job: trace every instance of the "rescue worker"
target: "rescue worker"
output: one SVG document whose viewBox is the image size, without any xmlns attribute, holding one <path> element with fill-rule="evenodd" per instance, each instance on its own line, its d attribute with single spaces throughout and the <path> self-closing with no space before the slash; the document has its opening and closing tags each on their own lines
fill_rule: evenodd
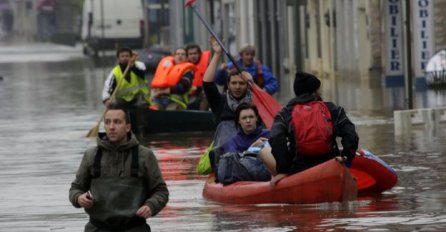
<svg viewBox="0 0 446 232">
<path fill-rule="evenodd" d="M 159 110 L 170 110 L 187 109 L 188 101 L 189 103 L 188 95 L 191 88 L 194 76 L 195 66 L 191 63 L 187 62 L 186 56 L 186 52 L 184 48 L 176 49 L 173 57 L 169 56 L 162 59 L 159 64 L 151 83 L 152 90 L 151 97 L 153 101 L 153 107 Z"/>
<path fill-rule="evenodd" d="M 144 77 L 146 69 L 144 62 L 136 61 L 137 55 L 133 53 L 131 49 L 124 47 L 119 49 L 118 48 L 116 55 L 118 59 L 118 64 L 115 66 L 106 79 L 102 93 L 102 99 L 104 104 L 108 107 L 111 105 L 119 105 L 127 108 L 134 107 L 144 107 L 150 104 L 150 98 L 148 85 Z M 123 75 L 128 64 L 131 68 L 125 77 Z"/>
<path fill-rule="evenodd" d="M 151 150 L 140 145 L 132 132 L 129 114 L 122 108 L 112 107 L 108 108 L 104 116 L 105 133 L 100 133 L 97 139 L 97 146 L 91 147 L 85 152 L 75 178 L 69 191 L 69 199 L 73 206 L 77 208 L 83 207 L 89 216 L 89 221 L 85 227 L 85 231 L 150 231 L 150 226 L 146 223 L 146 219 L 159 213 L 167 205 L 169 193 L 161 174 L 157 159 Z"/>
<path fill-rule="evenodd" d="M 206 70 L 209 64 L 210 54 L 210 50 L 202 51 L 199 45 L 195 44 L 190 44 L 185 47 L 186 52 L 188 61 L 196 66 L 196 70 L 194 74 L 194 78 L 193 80 L 192 87 L 189 94 L 190 102 L 187 109 L 200 110 L 208 110 L 209 106 L 203 91 L 202 89 L 203 81 L 203 77 Z"/>
<path fill-rule="evenodd" d="M 239 68 L 250 73 L 254 81 L 259 87 L 263 89 L 271 95 L 272 95 L 277 91 L 278 87 L 278 83 L 277 79 L 273 75 L 269 67 L 263 64 L 258 60 L 254 59 L 255 55 L 255 48 L 251 45 L 247 45 L 240 50 L 240 59 L 235 62 Z M 225 63 L 221 64 L 219 69 L 217 72 L 216 80 L 217 84 L 221 85 L 225 85 L 227 81 L 228 75 L 228 70 L 230 70 L 235 66 L 230 62 L 226 64 Z"/>
</svg>

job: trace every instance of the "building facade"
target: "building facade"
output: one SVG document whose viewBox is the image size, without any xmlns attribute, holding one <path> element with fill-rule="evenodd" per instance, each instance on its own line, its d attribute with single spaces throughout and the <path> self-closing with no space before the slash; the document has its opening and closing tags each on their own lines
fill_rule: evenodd
<svg viewBox="0 0 446 232">
<path fill-rule="evenodd" d="M 407 91 L 404 87 L 408 81 L 405 74 L 407 66 L 411 68 L 414 90 L 423 84 L 423 65 L 438 51 L 446 46 L 446 30 L 443 26 L 445 15 L 441 13 L 446 9 L 446 0 L 366 0 L 362 1 L 350 0 L 196 0 L 196 9 L 212 26 L 232 55 L 237 56 L 240 48 L 248 44 L 254 45 L 257 50 L 257 58 L 270 67 L 279 80 L 280 84 L 279 98 L 292 96 L 292 83 L 295 71 L 305 71 L 315 74 L 323 80 L 325 93 L 328 98 L 336 100 L 341 96 L 335 91 L 331 91 L 339 80 L 364 86 L 364 99 L 371 99 L 378 95 L 374 89 L 386 92 L 386 88 L 393 88 L 391 94 L 405 96 Z M 196 43 L 208 50 L 209 33 L 191 9 L 184 7 L 185 1 L 171 0 L 149 0 L 149 9 L 157 4 L 168 10 L 168 21 L 155 29 L 159 34 L 157 42 L 172 49 L 190 43 Z M 410 62 L 405 60 L 407 49 L 413 54 Z M 406 10 L 411 23 L 408 28 L 405 24 Z M 389 67 L 396 67 L 399 69 L 389 73 Z M 408 37 L 411 45 L 406 47 Z"/>
</svg>

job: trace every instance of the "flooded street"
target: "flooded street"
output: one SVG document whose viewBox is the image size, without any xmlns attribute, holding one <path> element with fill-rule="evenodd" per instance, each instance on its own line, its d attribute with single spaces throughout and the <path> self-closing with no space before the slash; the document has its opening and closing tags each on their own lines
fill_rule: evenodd
<svg viewBox="0 0 446 232">
<path fill-rule="evenodd" d="M 340 80 L 337 84 L 323 84 L 337 87 L 326 94 L 326 100 L 333 100 L 345 107 L 352 120 L 357 126 L 361 148 L 371 150 L 396 170 L 399 180 L 393 189 L 375 197 L 361 198 L 354 202 L 308 205 L 257 205 L 245 206 L 217 204 L 201 198 L 205 177 L 196 175 L 195 166 L 202 152 L 209 144 L 212 133 L 154 135 L 141 142 L 155 151 L 170 192 L 170 200 L 166 208 L 157 216 L 148 220 L 153 231 L 379 231 L 446 231 L 446 125 L 441 125 L 434 130 L 416 129 L 401 136 L 394 136 L 392 110 L 404 106 L 403 89 L 394 90 L 374 88 L 363 81 Z M 88 219 L 83 210 L 74 208 L 68 200 L 68 190 L 86 148 L 95 144 L 94 140 L 85 138 L 88 130 L 96 124 L 103 110 L 100 96 L 105 78 L 113 65 L 113 61 L 97 63 L 82 56 L 80 49 L 47 45 L 11 46 L 0 46 L 0 150 L 0 231 L 81 231 Z M 446 92 L 425 91 L 414 95 L 417 107 L 434 107 L 446 105 Z"/>
</svg>

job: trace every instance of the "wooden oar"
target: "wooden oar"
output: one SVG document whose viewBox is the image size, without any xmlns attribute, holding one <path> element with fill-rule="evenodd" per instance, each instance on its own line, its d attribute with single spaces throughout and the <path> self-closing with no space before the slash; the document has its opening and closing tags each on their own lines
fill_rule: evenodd
<svg viewBox="0 0 446 232">
<path fill-rule="evenodd" d="M 272 125 L 275 115 L 280 111 L 282 107 L 279 102 L 270 95 L 265 91 L 251 81 L 247 81 L 253 94 L 253 103 L 257 106 L 260 115 L 266 127 L 270 129 Z M 240 68 L 237 64 L 232 56 L 224 46 L 222 42 L 205 19 L 201 15 L 195 7 L 195 0 L 187 0 L 185 6 L 191 8 L 205 26 L 221 47 L 224 52 L 233 64 L 234 66 L 240 74 L 241 77 L 246 80 L 247 79 L 243 76 Z"/>
<path fill-rule="evenodd" d="M 88 138 L 94 138 L 98 136 L 99 128 L 102 121 L 104 117 L 107 110 L 107 107 L 106 107 L 103 112 L 97 123 L 94 127 L 90 129 L 86 136 Z M 117 92 L 118 87 L 119 88 L 122 81 L 120 81 L 114 89 L 110 98 L 111 102 L 114 100 Z M 129 71 L 131 66 L 132 65 L 128 64 L 123 74 L 124 79 L 125 77 Z"/>
</svg>

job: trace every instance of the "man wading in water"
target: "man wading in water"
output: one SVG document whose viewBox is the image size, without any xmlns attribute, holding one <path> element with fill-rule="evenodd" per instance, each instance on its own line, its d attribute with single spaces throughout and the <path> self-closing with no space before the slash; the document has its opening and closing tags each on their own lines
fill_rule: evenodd
<svg viewBox="0 0 446 232">
<path fill-rule="evenodd" d="M 99 134 L 96 146 L 87 150 L 84 155 L 75 179 L 72 183 L 69 193 L 69 198 L 74 207 L 83 207 L 88 214 L 90 219 L 85 227 L 85 231 L 151 231 L 146 219 L 156 215 L 167 204 L 169 193 L 160 171 L 157 160 L 152 151 L 145 147 L 140 145 L 131 131 L 131 127 L 129 115 L 125 110 L 111 107 L 105 114 L 104 119 L 106 134 Z"/>
</svg>

